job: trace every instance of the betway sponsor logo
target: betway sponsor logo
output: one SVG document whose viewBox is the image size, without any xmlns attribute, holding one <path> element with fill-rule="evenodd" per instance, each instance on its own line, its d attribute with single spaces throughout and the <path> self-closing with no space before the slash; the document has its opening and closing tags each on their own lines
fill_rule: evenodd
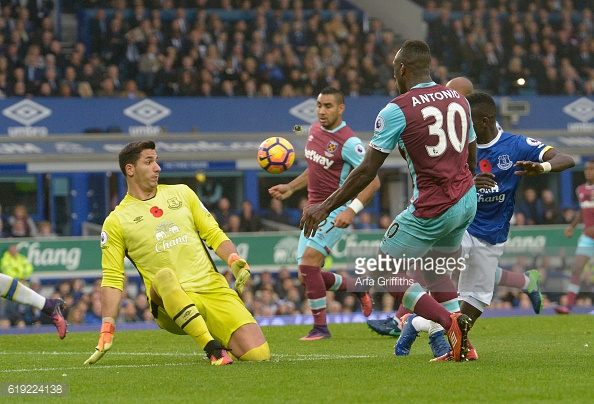
<svg viewBox="0 0 594 404">
<path fill-rule="evenodd" d="M 580 208 L 583 209 L 594 208 L 594 201 L 584 201 L 580 203 Z"/>
<path fill-rule="evenodd" d="M 28 250 L 26 254 L 28 259 L 34 267 L 39 267 L 56 266 L 60 265 L 65 267 L 68 271 L 73 271 L 79 268 L 82 253 L 82 249 L 78 247 L 68 248 L 46 248 L 40 249 L 40 242 L 19 242 L 18 245 L 19 250 L 26 249 Z"/>
<path fill-rule="evenodd" d="M 319 154 L 314 150 L 305 149 L 305 157 L 310 160 L 323 166 L 325 170 L 326 169 L 329 169 L 334 163 L 334 161 L 329 158 L 326 157 Z"/>
</svg>

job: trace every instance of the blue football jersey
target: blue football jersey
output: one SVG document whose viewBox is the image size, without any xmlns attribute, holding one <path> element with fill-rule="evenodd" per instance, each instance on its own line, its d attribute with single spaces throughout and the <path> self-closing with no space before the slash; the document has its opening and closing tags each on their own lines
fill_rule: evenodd
<svg viewBox="0 0 594 404">
<path fill-rule="evenodd" d="M 514 212 L 515 200 L 515 195 L 522 177 L 515 174 L 517 168 L 513 165 L 518 161 L 535 161 L 542 162 L 543 155 L 552 147 L 546 145 L 535 139 L 500 131 L 497 137 L 488 144 L 477 144 L 477 174 L 481 172 L 490 172 L 494 174 L 496 184 L 493 188 L 477 190 L 477 210 L 476 215 L 468 230 L 470 234 L 491 244 L 498 244 L 506 241 L 508 236 L 511 218 Z"/>
</svg>

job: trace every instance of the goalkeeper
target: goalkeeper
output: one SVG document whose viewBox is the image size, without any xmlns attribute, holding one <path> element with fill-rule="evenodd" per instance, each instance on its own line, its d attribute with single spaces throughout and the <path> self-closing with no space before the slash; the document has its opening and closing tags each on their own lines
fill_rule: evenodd
<svg viewBox="0 0 594 404">
<path fill-rule="evenodd" d="M 124 258 L 128 257 L 140 274 L 145 284 L 152 312 L 158 326 L 172 333 L 190 335 L 204 350 L 212 365 L 229 365 L 233 360 L 260 361 L 270 359 L 270 351 L 262 331 L 235 291 L 230 288 L 226 280 L 217 270 L 209 254 L 207 246 L 230 266 L 236 279 L 236 289 L 240 294 L 250 274 L 248 263 L 238 255 L 235 247 L 193 191 L 185 185 L 158 185 L 160 168 L 154 141 L 131 142 L 119 152 L 119 164 L 127 182 L 127 195 L 104 222 L 101 237 L 103 279 L 101 290 L 102 313 L 103 319 L 99 341 L 95 351 L 84 364 L 95 364 L 114 344 L 115 319 L 118 315 L 124 284 Z"/>
</svg>

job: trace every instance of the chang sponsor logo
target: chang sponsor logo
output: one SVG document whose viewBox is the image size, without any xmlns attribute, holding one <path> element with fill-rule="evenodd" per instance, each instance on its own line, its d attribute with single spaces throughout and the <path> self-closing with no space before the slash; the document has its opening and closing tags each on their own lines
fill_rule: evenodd
<svg viewBox="0 0 594 404">
<path fill-rule="evenodd" d="M 180 229 L 176 224 L 172 222 L 167 221 L 159 224 L 155 230 L 154 234 L 156 239 L 155 250 L 157 252 L 163 252 L 170 249 L 180 245 L 188 244 L 188 236 L 185 234 L 180 234 Z"/>
<path fill-rule="evenodd" d="M 50 247 L 41 248 L 41 244 L 38 242 L 22 242 L 18 243 L 18 250 L 27 249 L 27 258 L 33 266 L 41 268 L 41 267 L 62 266 L 69 271 L 74 271 L 80 267 L 82 253 L 82 249 L 78 247 L 68 248 L 48 248 Z"/>
<path fill-rule="evenodd" d="M 48 131 L 47 127 L 41 126 L 37 127 L 31 126 L 35 123 L 46 118 L 52 114 L 52 111 L 39 103 L 29 100 L 23 100 L 3 110 L 2 114 L 8 118 L 25 126 L 17 127 L 7 127 L 8 136 L 15 137 L 38 136 L 42 137 L 48 135 Z"/>
<path fill-rule="evenodd" d="M 477 190 L 477 203 L 486 203 L 497 202 L 501 203 L 505 201 L 505 194 L 503 193 L 500 194 L 497 182 L 494 187 L 488 188 L 482 188 Z"/>
</svg>

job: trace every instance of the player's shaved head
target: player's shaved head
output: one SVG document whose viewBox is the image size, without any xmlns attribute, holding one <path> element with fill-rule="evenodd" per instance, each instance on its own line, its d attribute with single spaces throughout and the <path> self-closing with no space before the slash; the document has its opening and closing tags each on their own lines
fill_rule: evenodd
<svg viewBox="0 0 594 404">
<path fill-rule="evenodd" d="M 473 84 L 470 80 L 464 77 L 456 77 L 448 82 L 445 86 L 457 91 L 462 96 L 466 97 L 474 92 Z"/>
<path fill-rule="evenodd" d="M 400 63 L 408 65 L 411 71 L 410 72 L 413 76 L 420 77 L 429 74 L 431 59 L 431 53 L 428 44 L 423 41 L 417 40 L 406 40 L 397 53 L 393 63 L 393 64 L 396 69 Z"/>
<path fill-rule="evenodd" d="M 332 95 L 334 96 L 336 100 L 338 105 L 343 104 L 345 104 L 344 96 L 342 92 L 334 87 L 329 86 L 324 88 L 320 91 L 321 96 L 322 95 Z"/>
<path fill-rule="evenodd" d="M 142 152 L 147 149 L 154 150 L 156 146 L 154 141 L 150 140 L 142 140 L 140 141 L 132 142 L 127 145 L 120 151 L 119 156 L 119 165 L 122 172 L 125 177 L 126 173 L 126 165 L 129 164 L 135 165 L 139 158 Z"/>
<path fill-rule="evenodd" d="M 496 117 L 497 113 L 497 109 L 496 104 L 493 98 L 487 93 L 478 92 L 470 94 L 467 98 L 472 111 L 473 119 L 475 116 L 480 117 L 486 117 L 495 122 Z"/>
</svg>

